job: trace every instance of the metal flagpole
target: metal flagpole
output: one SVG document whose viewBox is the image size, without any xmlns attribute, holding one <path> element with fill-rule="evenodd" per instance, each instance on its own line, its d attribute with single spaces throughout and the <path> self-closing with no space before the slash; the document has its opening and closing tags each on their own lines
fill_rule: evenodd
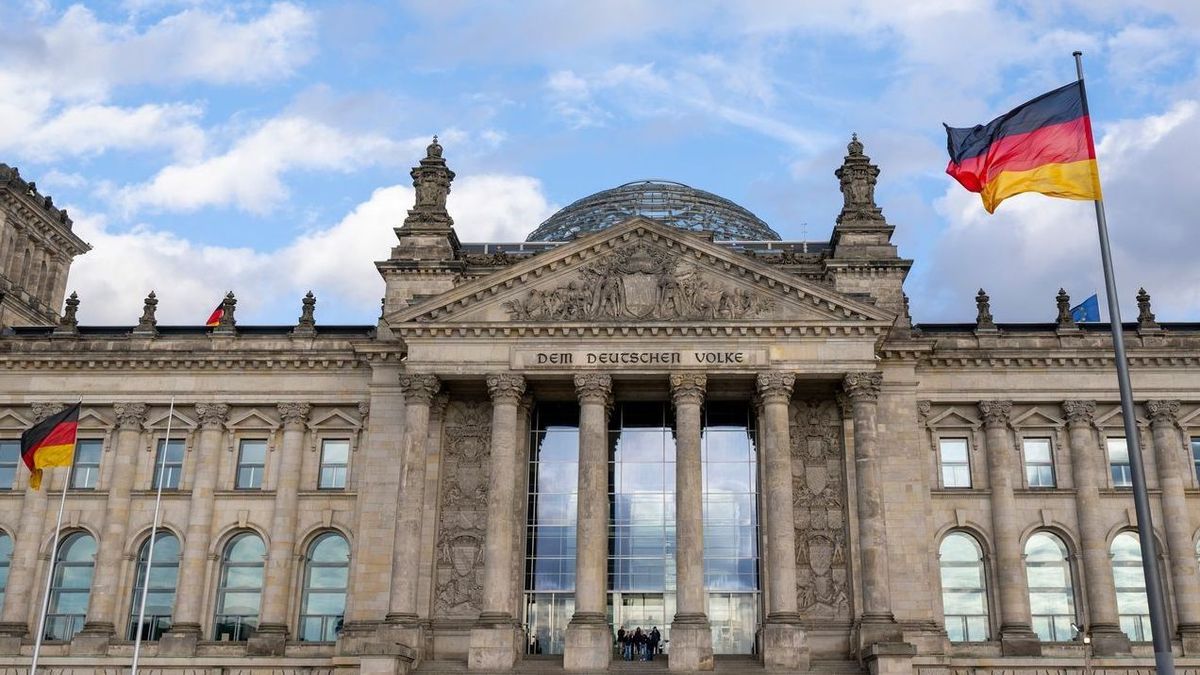
<svg viewBox="0 0 1200 675">
<path fill-rule="evenodd" d="M 136 634 L 131 666 L 131 675 L 137 675 L 139 664 L 140 651 L 144 626 L 144 620 L 151 575 L 156 538 L 159 522 L 161 500 L 163 485 L 162 467 L 163 461 L 158 461 L 155 467 L 156 482 L 157 486 L 155 506 L 147 554 L 147 564 L 144 572 L 143 587 L 140 599 Z M 171 438 L 171 428 L 173 420 L 174 396 L 171 397 L 163 452 L 159 453 L 160 457 L 164 461 Z"/>
<path fill-rule="evenodd" d="M 57 559 L 57 550 L 65 506 L 65 501 L 70 482 L 70 472 L 64 482 L 56 523 L 44 594 L 42 601 L 41 610 L 30 667 L 30 675 L 36 674 L 45 627 L 49 602 L 49 597 Z M 82 403 L 82 395 L 78 401 Z"/>
<path fill-rule="evenodd" d="M 1165 596 L 1157 562 L 1158 556 L 1141 452 L 1124 343 L 1117 291 L 1113 269 L 1103 199 L 1094 200 L 1117 373 L 1122 414 L 1132 477 L 1132 486 L 1141 551 L 1142 564 L 1145 577 L 1157 674 L 1174 675 L 1175 667 L 1165 606 Z M 1081 92 L 1083 115 L 1089 115 L 1082 63 L 1082 52 L 1075 50 L 1074 55 Z"/>
</svg>

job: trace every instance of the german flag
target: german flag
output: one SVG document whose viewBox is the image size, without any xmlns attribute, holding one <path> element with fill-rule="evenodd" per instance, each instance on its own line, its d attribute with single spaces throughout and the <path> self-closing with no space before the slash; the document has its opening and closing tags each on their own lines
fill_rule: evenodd
<svg viewBox="0 0 1200 675">
<path fill-rule="evenodd" d="M 1093 135 L 1081 80 L 1042 95 L 983 125 L 967 128 L 946 127 L 950 160 L 946 172 L 970 191 L 980 193 L 986 210 L 991 214 L 1004 199 L 1025 192 L 1035 192 L 1054 197 L 1083 200 L 1100 200 L 1101 196 Z"/>
<path fill-rule="evenodd" d="M 206 322 L 206 327 L 216 327 L 220 325 L 220 322 L 224 314 L 224 303 L 222 300 L 214 310 Z"/>
<path fill-rule="evenodd" d="M 35 489 L 40 489 L 43 468 L 52 467 L 72 466 L 81 404 L 78 403 L 43 420 L 24 432 L 21 437 L 21 453 L 22 459 L 31 472 L 30 486 Z"/>
</svg>

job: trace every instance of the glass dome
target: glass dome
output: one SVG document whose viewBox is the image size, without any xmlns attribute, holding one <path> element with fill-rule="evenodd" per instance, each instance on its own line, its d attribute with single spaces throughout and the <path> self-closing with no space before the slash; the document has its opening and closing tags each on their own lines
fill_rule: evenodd
<svg viewBox="0 0 1200 675">
<path fill-rule="evenodd" d="M 585 197 L 560 210 L 545 221 L 527 237 L 527 241 L 564 241 L 609 227 L 634 216 L 643 216 L 682 230 L 712 232 L 716 241 L 743 240 L 747 241 L 780 240 L 780 236 L 763 221 L 746 209 L 717 195 L 676 182 L 656 180 L 645 180 L 629 183 Z"/>
</svg>

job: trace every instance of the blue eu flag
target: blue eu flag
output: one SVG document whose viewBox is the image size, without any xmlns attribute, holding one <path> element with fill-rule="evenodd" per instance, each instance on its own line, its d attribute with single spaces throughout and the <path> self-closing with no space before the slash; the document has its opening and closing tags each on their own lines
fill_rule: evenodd
<svg viewBox="0 0 1200 675">
<path fill-rule="evenodd" d="M 1101 319 L 1097 294 L 1094 294 L 1085 300 L 1080 304 L 1070 309 L 1072 319 L 1076 322 L 1099 322 Z"/>
</svg>

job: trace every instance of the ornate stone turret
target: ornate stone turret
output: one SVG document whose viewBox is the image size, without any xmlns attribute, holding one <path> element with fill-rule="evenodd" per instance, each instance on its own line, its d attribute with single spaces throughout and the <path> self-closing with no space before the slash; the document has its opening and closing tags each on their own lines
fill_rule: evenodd
<svg viewBox="0 0 1200 675">
<path fill-rule="evenodd" d="M 1060 332 L 1071 332 L 1078 331 L 1079 328 L 1071 313 L 1070 304 L 1070 297 L 1062 287 L 1056 295 L 1057 319 L 1057 330 Z"/>
<path fill-rule="evenodd" d="M 157 335 L 157 330 L 156 309 L 158 302 L 154 291 L 151 291 L 144 301 L 143 313 L 139 319 L 138 323 L 134 330 L 134 334 L 145 335 Z"/>
<path fill-rule="evenodd" d="M 1162 331 L 1161 326 L 1157 323 L 1155 314 L 1152 312 L 1151 301 L 1151 297 L 1144 288 L 1140 288 L 1136 298 L 1139 312 L 1137 319 L 1138 324 L 1137 329 L 1139 333 L 1153 333 Z"/>
<path fill-rule="evenodd" d="M 234 335 L 236 332 L 236 322 L 234 314 L 237 302 L 233 292 L 229 291 L 222 302 L 222 313 L 218 324 L 212 332 L 216 335 Z"/>
<path fill-rule="evenodd" d="M 80 302 L 76 292 L 72 292 L 65 302 L 65 309 L 53 333 L 54 336 L 74 336 L 78 335 L 78 326 L 77 313 Z"/>
<path fill-rule="evenodd" d="M 316 300 L 314 295 L 310 289 L 306 294 L 302 301 L 302 310 L 297 325 L 293 330 L 293 334 L 299 336 L 310 336 L 315 335 L 315 308 Z"/>
<path fill-rule="evenodd" d="M 976 298 L 977 312 L 976 327 L 976 331 L 997 331 L 990 308 L 990 298 L 986 292 L 981 288 L 978 292 Z"/>
<path fill-rule="evenodd" d="M 881 223 L 885 221 L 881 208 L 875 203 L 874 190 L 880 170 L 878 166 L 871 163 L 870 158 L 863 153 L 864 147 L 856 134 L 852 134 L 852 138 L 847 147 L 848 154 L 844 157 L 844 164 L 835 171 L 835 176 L 840 180 L 840 189 L 844 198 L 844 207 L 836 219 L 837 224 L 859 224 L 873 222 Z"/>
</svg>

